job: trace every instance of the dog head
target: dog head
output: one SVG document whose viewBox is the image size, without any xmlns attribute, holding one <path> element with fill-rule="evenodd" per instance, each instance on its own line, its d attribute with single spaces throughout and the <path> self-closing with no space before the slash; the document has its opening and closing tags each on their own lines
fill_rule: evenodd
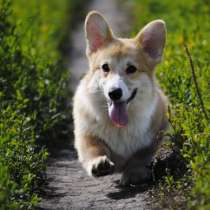
<svg viewBox="0 0 210 210">
<path fill-rule="evenodd" d="M 87 15 L 85 23 L 85 32 L 87 45 L 86 52 L 89 62 L 90 69 L 88 73 L 90 80 L 90 87 L 95 94 L 100 94 L 99 98 L 102 96 L 106 101 L 108 109 L 108 114 L 113 123 L 118 127 L 123 127 L 127 125 L 128 121 L 128 106 L 137 100 L 143 103 L 146 98 L 151 97 L 154 91 L 154 68 L 161 60 L 165 42 L 166 30 L 164 21 L 158 20 L 153 21 L 146 25 L 134 38 L 128 39 L 117 38 L 113 33 L 107 22 L 100 13 L 93 11 Z"/>
</svg>

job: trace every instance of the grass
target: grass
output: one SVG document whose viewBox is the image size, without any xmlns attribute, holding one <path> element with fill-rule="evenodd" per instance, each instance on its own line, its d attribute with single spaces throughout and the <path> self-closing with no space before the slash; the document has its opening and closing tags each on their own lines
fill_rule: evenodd
<svg viewBox="0 0 210 210">
<path fill-rule="evenodd" d="M 170 132 L 172 145 L 177 147 L 181 155 L 187 163 L 188 170 L 180 180 L 173 179 L 173 175 L 168 174 L 165 178 L 165 180 L 161 185 L 161 193 L 159 193 L 162 201 L 162 208 L 173 209 L 210 209 L 210 125 L 209 121 L 210 115 L 210 66 L 209 57 L 210 47 L 208 44 L 210 41 L 209 31 L 210 13 L 210 3 L 208 0 L 202 1 L 191 0 L 175 1 L 163 0 L 165 1 L 151 0 L 132 0 L 135 25 L 133 32 L 135 33 L 145 24 L 154 19 L 162 19 L 166 21 L 168 31 L 167 42 L 164 57 L 164 61 L 157 69 L 157 74 L 160 84 L 168 96 L 170 101 L 170 120 L 172 127 Z M 181 199 L 176 199 L 178 194 Z"/>
<path fill-rule="evenodd" d="M 34 0 L 29 1 L 23 0 L 0 0 L 0 108 L 1 112 L 0 119 L 0 209 L 5 210 L 16 209 L 33 209 L 40 200 L 38 193 L 40 187 L 43 181 L 48 153 L 46 148 L 40 145 L 45 145 L 47 141 L 51 141 L 58 134 L 63 131 L 66 120 L 67 107 L 66 107 L 68 72 L 64 65 L 59 48 L 61 48 L 63 42 L 66 38 L 68 32 L 68 24 L 71 23 L 71 17 L 74 9 L 80 5 L 80 1 L 69 1 L 65 0 L 61 1 L 53 0 L 38 1 Z"/>
</svg>

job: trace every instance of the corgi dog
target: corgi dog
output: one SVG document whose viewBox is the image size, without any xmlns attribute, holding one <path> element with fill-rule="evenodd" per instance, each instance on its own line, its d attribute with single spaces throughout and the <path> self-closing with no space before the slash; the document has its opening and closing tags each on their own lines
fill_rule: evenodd
<svg viewBox="0 0 210 210">
<path fill-rule="evenodd" d="M 149 166 L 157 148 L 161 141 L 162 132 L 167 126 L 167 99 L 156 82 L 155 75 L 155 67 L 161 60 L 166 38 L 166 27 L 163 20 L 155 20 L 146 25 L 134 38 L 119 38 L 115 36 L 104 17 L 98 11 L 92 11 L 87 16 L 85 21 L 86 53 L 89 63 L 89 69 L 84 77 L 80 82 L 75 93 L 73 101 L 73 113 L 74 125 L 75 145 L 78 155 L 79 160 L 84 168 L 90 176 L 98 177 L 118 172 L 122 173 L 120 184 L 124 186 L 141 183 L 147 180 L 151 176 Z"/>
</svg>

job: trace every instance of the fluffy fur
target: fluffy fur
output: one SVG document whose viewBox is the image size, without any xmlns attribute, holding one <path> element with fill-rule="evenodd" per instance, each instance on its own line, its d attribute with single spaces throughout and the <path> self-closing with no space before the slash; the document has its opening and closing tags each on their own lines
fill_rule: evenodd
<svg viewBox="0 0 210 210">
<path fill-rule="evenodd" d="M 139 183 L 150 177 L 150 173 L 148 167 L 157 148 L 161 141 L 161 132 L 166 128 L 167 122 L 166 116 L 167 108 L 167 100 L 155 81 L 154 68 L 161 60 L 164 47 L 166 34 L 165 23 L 161 20 L 152 21 L 142 29 L 136 37 L 129 39 L 116 38 L 104 18 L 100 13 L 93 11 L 87 15 L 85 23 L 85 30 L 87 42 L 87 49 L 86 53 L 89 61 L 89 69 L 77 88 L 74 98 L 73 110 L 75 141 L 75 147 L 78 153 L 79 159 L 88 174 L 96 177 L 110 174 L 116 171 L 122 172 L 121 184 L 124 185 Z M 126 110 L 128 117 L 128 124 L 122 128 L 115 125 L 110 118 L 108 113 L 111 105 L 114 102 L 110 99 L 109 92 L 119 87 L 122 91 L 122 97 L 119 99 L 123 102 L 127 101 L 132 94 L 134 89 L 138 89 L 136 95 L 126 106 Z M 131 65 L 136 67 L 136 71 L 132 73 L 126 73 L 126 69 Z M 106 63 L 109 67 L 109 72 L 103 71 L 102 65 Z"/>
</svg>

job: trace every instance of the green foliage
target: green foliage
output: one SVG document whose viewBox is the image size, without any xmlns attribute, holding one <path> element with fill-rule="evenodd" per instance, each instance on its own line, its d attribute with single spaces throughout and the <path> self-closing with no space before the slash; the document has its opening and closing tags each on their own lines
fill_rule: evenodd
<svg viewBox="0 0 210 210">
<path fill-rule="evenodd" d="M 166 49 L 164 56 L 164 62 L 158 66 L 157 73 L 161 85 L 168 96 L 171 103 L 171 114 L 170 118 L 173 128 L 171 132 L 173 143 L 178 146 L 182 155 L 188 163 L 189 175 L 183 179 L 183 183 L 187 180 L 187 182 L 192 183 L 191 188 L 187 194 L 184 189 L 186 199 L 188 199 L 188 208 L 195 208 L 208 209 L 210 201 L 210 148 L 210 129 L 209 120 L 205 117 L 192 75 L 192 70 L 189 62 L 189 58 L 186 53 L 184 44 L 187 45 L 191 54 L 195 69 L 195 73 L 204 104 L 205 110 L 210 119 L 210 66 L 209 57 L 210 47 L 208 44 L 210 41 L 209 31 L 210 13 L 210 6 L 209 1 L 200 1 L 192 0 L 174 1 L 166 0 L 162 1 L 156 0 L 133 0 L 135 26 L 134 33 L 136 33 L 140 27 L 152 20 L 161 18 L 166 21 L 168 33 Z M 168 187 L 172 183 L 176 184 L 174 180 L 168 177 L 165 182 Z M 183 189 L 186 187 L 183 185 Z"/>
<path fill-rule="evenodd" d="M 44 144 L 48 140 L 49 134 L 58 132 L 58 126 L 66 120 L 65 114 L 66 110 L 65 101 L 67 94 L 67 70 L 64 66 L 60 58 L 60 54 L 58 49 L 66 29 L 62 27 L 67 19 L 67 9 L 75 4 L 65 0 L 61 1 L 53 0 L 39 1 L 33 0 L 29 1 L 23 0 L 0 0 L 0 108 L 1 112 L 0 119 L 0 209 L 5 210 L 16 209 L 33 209 L 39 200 L 37 192 L 42 180 L 46 165 L 47 153 L 46 149 L 38 145 L 37 142 Z"/>
<path fill-rule="evenodd" d="M 35 143 L 35 137 L 32 120 L 31 118 L 19 113 L 20 108 L 21 108 L 19 103 L 18 107 L 15 105 L 8 106 L 2 108 L 0 124 L 0 165 L 1 163 L 0 182 L 0 205 L 1 209 L 31 209 L 39 200 L 36 194 L 36 190 L 41 182 L 42 174 L 45 169 L 44 163 L 47 157 L 47 153 L 46 150 L 38 148 Z"/>
</svg>

